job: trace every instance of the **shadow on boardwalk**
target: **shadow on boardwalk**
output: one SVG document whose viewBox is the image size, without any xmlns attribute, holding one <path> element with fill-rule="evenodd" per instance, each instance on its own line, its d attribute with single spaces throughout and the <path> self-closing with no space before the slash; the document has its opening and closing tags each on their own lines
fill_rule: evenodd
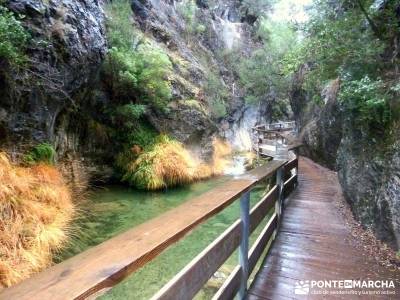
<svg viewBox="0 0 400 300">
<path fill-rule="evenodd" d="M 287 200 L 282 222 L 278 236 L 273 245 L 267 258 L 260 269 L 249 291 L 248 299 L 400 299 L 400 276 L 399 271 L 384 267 L 367 254 L 351 234 L 350 227 L 346 225 L 346 220 L 338 208 L 338 197 L 342 197 L 339 183 L 334 173 L 316 164 L 310 160 L 302 157 L 299 166 L 299 185 L 297 189 Z M 354 288 L 342 289 L 327 288 L 319 289 L 315 288 L 308 290 L 308 295 L 300 295 L 295 293 L 295 284 L 299 281 L 335 280 L 393 280 L 396 288 L 381 289 L 377 288 L 368 289 Z M 347 293 L 375 291 L 386 291 L 395 292 L 397 295 L 345 295 L 341 294 L 329 295 L 317 295 L 313 293 L 324 291 L 331 293 L 343 292 Z M 307 292 L 307 286 L 305 285 L 301 292 Z"/>
</svg>

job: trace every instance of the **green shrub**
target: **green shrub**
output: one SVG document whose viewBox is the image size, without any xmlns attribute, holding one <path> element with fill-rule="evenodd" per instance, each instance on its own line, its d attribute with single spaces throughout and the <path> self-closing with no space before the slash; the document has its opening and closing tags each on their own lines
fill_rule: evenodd
<svg viewBox="0 0 400 300">
<path fill-rule="evenodd" d="M 201 34 L 203 33 L 207 30 L 206 26 L 202 24 L 198 24 L 195 29 L 195 30 L 197 34 Z"/>
<path fill-rule="evenodd" d="M 351 81 L 344 79 L 342 85 L 339 98 L 349 112 L 354 121 L 361 125 L 366 125 L 371 129 L 383 129 L 388 125 L 391 120 L 391 112 L 389 102 L 389 100 L 384 83 L 380 80 L 372 80 L 367 76 L 366 76 L 360 80 L 355 80 Z"/>
<path fill-rule="evenodd" d="M 241 83 L 246 91 L 246 97 L 245 99 L 247 103 L 257 103 L 261 101 L 276 99 L 278 101 L 283 101 L 287 96 L 287 90 L 290 85 L 290 78 L 282 73 L 282 60 L 286 53 L 292 49 L 297 44 L 297 37 L 294 30 L 290 24 L 284 23 L 274 22 L 262 17 L 258 21 L 257 35 L 263 42 L 263 46 L 254 50 L 249 57 L 241 59 L 236 65 L 236 69 Z"/>
<path fill-rule="evenodd" d="M 138 121 L 145 112 L 146 111 L 146 107 L 145 105 L 137 104 L 127 104 L 119 106 L 118 106 L 112 114 L 112 121 L 114 125 L 124 127 L 128 129 L 134 128 L 136 124 L 137 126 Z"/>
<path fill-rule="evenodd" d="M 141 34 L 134 28 L 133 23 L 132 12 L 129 0 L 115 0 L 106 4 L 105 9 L 108 18 L 106 23 L 107 31 L 107 37 L 110 47 L 116 47 L 122 49 L 132 49 L 142 38 Z"/>
<path fill-rule="evenodd" d="M 213 116 L 218 119 L 218 118 L 222 118 L 226 116 L 227 114 L 227 110 L 225 102 L 223 102 L 223 100 L 216 99 L 212 99 L 209 104 L 210 106 L 210 110 Z"/>
<path fill-rule="evenodd" d="M 24 62 L 26 58 L 25 55 L 25 48 L 26 48 L 29 35 L 22 25 L 20 21 L 15 17 L 13 13 L 6 8 L 1 6 L 0 2 L 0 59 L 6 60 L 10 63 L 15 64 L 20 64 Z"/>
<path fill-rule="evenodd" d="M 182 2 L 178 2 L 177 5 L 177 9 L 184 19 L 186 23 L 189 27 L 192 27 L 195 21 L 196 14 L 197 10 L 198 9 L 194 0 L 183 0 Z"/>
<path fill-rule="evenodd" d="M 143 148 L 153 144 L 154 143 L 154 139 L 157 134 L 156 130 L 142 117 L 146 110 L 146 106 L 139 104 L 126 104 L 117 106 L 109 111 L 109 116 L 113 130 L 112 131 L 112 137 L 115 141 L 120 143 L 123 148 L 127 147 L 129 148 L 135 145 L 138 145 Z"/>
<path fill-rule="evenodd" d="M 122 97 L 128 97 L 136 93 L 137 87 L 137 76 L 138 70 L 137 61 L 137 57 L 126 51 L 122 51 L 117 48 L 113 47 L 109 51 L 106 59 L 104 63 L 103 68 L 105 74 L 109 79 L 108 83 L 113 91 L 115 95 L 113 96 Z"/>
<path fill-rule="evenodd" d="M 192 39 L 194 34 L 200 34 L 204 33 L 207 29 L 205 25 L 200 23 L 200 21 L 196 16 L 198 9 L 198 8 L 194 0 L 183 0 L 182 2 L 178 2 L 177 5 L 177 9 L 180 14 L 184 20 L 185 22 L 185 27 L 186 39 L 190 40 L 191 39 Z"/>
<path fill-rule="evenodd" d="M 180 104 L 186 107 L 195 109 L 196 110 L 202 112 L 206 114 L 205 108 L 203 106 L 198 100 L 192 99 L 186 99 L 188 100 L 183 100 L 179 101 Z"/>
<path fill-rule="evenodd" d="M 51 144 L 47 143 L 42 143 L 33 147 L 24 157 L 24 161 L 28 164 L 44 163 L 53 165 L 55 162 L 56 152 Z"/>
<path fill-rule="evenodd" d="M 126 143 L 129 145 L 138 145 L 144 149 L 150 148 L 154 145 L 157 134 L 158 134 L 156 130 L 145 122 L 140 122 L 133 130 L 129 132 L 126 139 Z"/>
<path fill-rule="evenodd" d="M 107 27 L 107 35 L 109 43 L 111 46 L 103 67 L 103 73 L 106 82 L 109 86 L 114 100 L 121 102 L 132 102 L 132 100 L 140 104 L 148 104 L 153 107 L 164 110 L 171 96 L 171 85 L 168 78 L 172 70 L 172 64 L 164 50 L 155 44 L 147 42 L 142 33 L 134 27 L 130 5 L 130 1 L 126 0 L 116 0 L 106 5 L 106 11 L 108 16 Z"/>
<path fill-rule="evenodd" d="M 224 117 L 226 114 L 226 101 L 228 100 L 229 92 L 227 88 L 218 76 L 214 72 L 209 71 L 207 75 L 208 80 L 205 86 L 205 93 L 207 97 L 210 110 L 213 116 L 217 118 Z"/>
<path fill-rule="evenodd" d="M 172 96 L 172 90 L 170 82 L 167 78 L 172 71 L 172 64 L 165 52 L 160 48 L 154 45 L 143 44 L 138 48 L 137 52 L 139 64 L 138 83 L 138 89 L 142 92 L 144 101 L 153 105 L 158 108 L 164 108 Z"/>
<path fill-rule="evenodd" d="M 109 85 L 115 98 L 135 99 L 139 102 L 148 104 L 160 109 L 164 109 L 171 97 L 171 85 L 168 79 L 169 74 L 172 72 L 172 65 L 168 57 L 161 48 L 154 45 L 148 45 L 142 44 L 135 50 L 125 50 L 113 47 L 109 52 L 104 64 L 103 71 Z"/>
<path fill-rule="evenodd" d="M 377 77 L 383 65 L 382 55 L 384 51 L 385 45 L 382 39 L 378 38 L 368 24 L 364 14 L 360 9 L 358 5 L 351 5 L 346 9 L 342 8 L 340 2 L 334 2 L 330 3 L 322 0 L 317 0 L 313 2 L 314 8 L 310 10 L 310 19 L 305 26 L 304 31 L 305 36 L 302 43 L 289 52 L 283 60 L 284 68 L 287 73 L 296 72 L 301 65 L 307 63 L 311 66 L 311 70 L 306 75 L 306 90 L 321 90 L 328 81 L 344 75 L 350 75 L 350 80 L 359 80 L 368 74 L 372 77 Z"/>
<path fill-rule="evenodd" d="M 122 116 L 127 119 L 132 119 L 137 120 L 144 114 L 146 110 L 146 106 L 145 105 L 137 104 L 127 104 L 117 108 L 116 113 L 121 115 Z"/>
</svg>

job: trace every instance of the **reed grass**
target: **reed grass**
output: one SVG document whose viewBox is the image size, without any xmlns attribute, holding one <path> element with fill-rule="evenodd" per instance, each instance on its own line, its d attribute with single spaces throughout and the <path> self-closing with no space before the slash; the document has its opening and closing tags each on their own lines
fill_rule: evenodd
<svg viewBox="0 0 400 300">
<path fill-rule="evenodd" d="M 213 141 L 214 153 L 212 162 L 206 163 L 198 158 L 186 149 L 182 143 L 171 139 L 164 135 L 158 137 L 156 144 L 151 149 L 140 154 L 137 159 L 127 164 L 126 172 L 122 180 L 138 188 L 148 190 L 157 190 L 187 184 L 196 181 L 208 178 L 214 175 L 221 174 L 228 161 L 224 157 L 230 153 L 230 148 L 227 144 L 217 140 Z"/>
<path fill-rule="evenodd" d="M 74 214 L 74 207 L 69 189 L 58 170 L 54 166 L 39 164 L 29 167 L 20 167 L 12 164 L 5 153 L 0 152 L 0 287 L 7 287 L 17 283 L 50 265 L 54 252 L 60 249 L 67 239 L 70 222 Z"/>
</svg>

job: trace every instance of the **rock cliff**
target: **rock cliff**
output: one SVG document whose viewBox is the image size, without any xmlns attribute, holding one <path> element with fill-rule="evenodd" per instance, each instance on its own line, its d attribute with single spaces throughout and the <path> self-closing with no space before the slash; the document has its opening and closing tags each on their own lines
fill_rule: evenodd
<svg viewBox="0 0 400 300">
<path fill-rule="evenodd" d="M 303 154 L 338 172 L 339 179 L 345 196 L 351 207 L 355 217 L 366 227 L 372 229 L 378 237 L 395 249 L 400 249 L 400 163 L 399 159 L 400 151 L 399 143 L 400 133 L 398 124 L 394 124 L 388 130 L 390 134 L 385 137 L 374 135 L 358 127 L 346 113 L 337 97 L 340 87 L 340 80 L 335 80 L 328 84 L 321 94 L 323 100 L 320 104 L 312 100 L 312 95 L 307 94 L 302 87 L 302 75 L 307 71 L 307 67 L 303 67 L 295 76 L 291 92 L 291 103 L 304 145 Z"/>
<path fill-rule="evenodd" d="M 23 16 L 22 23 L 31 36 L 26 53 L 28 58 L 27 67 L 17 70 L 3 63 L 4 68 L 0 75 L 0 142 L 2 147 L 17 157 L 32 145 L 42 142 L 49 142 L 55 145 L 59 162 L 73 182 L 85 184 L 89 179 L 105 179 L 110 177 L 116 144 L 111 142 L 108 132 L 106 111 L 112 100 L 106 90 L 101 74 L 101 68 L 108 51 L 106 23 L 107 19 L 106 7 L 110 2 L 99 0 L 47 0 L 7 0 L 4 5 L 14 13 Z M 205 157 L 210 154 L 212 136 L 219 135 L 227 137 L 240 149 L 248 147 L 248 130 L 257 120 L 262 121 L 269 104 L 260 109 L 246 107 L 230 53 L 232 49 L 237 55 L 245 57 L 258 42 L 254 36 L 253 25 L 257 18 L 241 8 L 241 1 L 231 0 L 209 1 L 179 1 L 131 0 L 130 4 L 132 11 L 132 25 L 166 52 L 173 65 L 173 73 L 169 79 L 172 85 L 172 98 L 167 111 L 149 110 L 146 115 L 148 122 L 160 132 L 165 132 L 195 149 L 201 149 L 200 154 Z M 225 99 L 224 107 L 214 100 L 222 95 Z M 236 138 L 241 130 L 243 138 Z M 196 4 L 187 8 L 186 3 Z M 249 114 L 257 118 L 248 118 Z"/>
</svg>

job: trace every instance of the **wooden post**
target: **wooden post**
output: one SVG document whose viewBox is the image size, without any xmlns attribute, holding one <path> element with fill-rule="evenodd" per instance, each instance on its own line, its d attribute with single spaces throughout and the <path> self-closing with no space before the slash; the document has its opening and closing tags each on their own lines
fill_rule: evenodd
<svg viewBox="0 0 400 300">
<path fill-rule="evenodd" d="M 247 289 L 247 284 L 249 273 L 248 275 L 249 265 L 248 257 L 249 241 L 249 235 L 250 213 L 249 215 L 250 209 L 250 192 L 246 192 L 240 199 L 240 214 L 242 225 L 242 233 L 241 242 L 239 250 L 239 263 L 241 267 L 242 275 L 239 292 L 238 295 L 240 300 L 246 299 Z"/>
</svg>

